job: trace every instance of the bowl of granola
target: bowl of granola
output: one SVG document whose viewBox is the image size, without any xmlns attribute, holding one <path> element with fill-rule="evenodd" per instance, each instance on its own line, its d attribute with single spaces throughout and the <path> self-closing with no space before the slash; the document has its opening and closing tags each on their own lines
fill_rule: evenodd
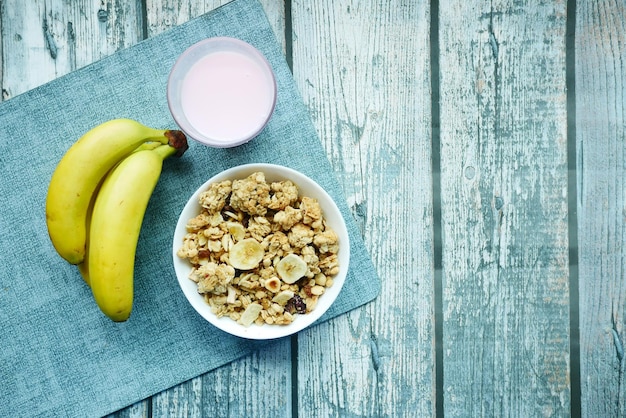
<svg viewBox="0 0 626 418">
<path fill-rule="evenodd" d="M 345 222 L 335 202 L 321 186 L 305 175 L 288 167 L 271 164 L 246 164 L 226 170 L 209 179 L 194 192 L 181 212 L 173 237 L 173 261 L 179 284 L 185 296 L 196 312 L 217 328 L 240 337 L 252 339 L 272 339 L 291 335 L 311 325 L 327 311 L 340 293 L 348 271 L 350 244 Z"/>
</svg>

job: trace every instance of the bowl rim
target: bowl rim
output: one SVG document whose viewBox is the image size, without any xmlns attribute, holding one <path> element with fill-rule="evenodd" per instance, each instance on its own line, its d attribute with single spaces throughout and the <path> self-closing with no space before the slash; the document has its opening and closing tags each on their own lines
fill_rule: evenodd
<svg viewBox="0 0 626 418">
<path fill-rule="evenodd" d="M 166 86 L 166 97 L 169 111 L 177 125 L 191 138 L 200 143 L 214 148 L 229 148 L 245 144 L 260 134 L 267 125 L 275 110 L 277 101 L 277 83 L 275 74 L 271 64 L 264 54 L 250 43 L 237 38 L 226 36 L 214 36 L 199 41 L 186 48 L 175 61 L 168 75 Z M 183 64 L 198 50 L 211 45 L 232 45 L 237 52 L 245 51 L 248 57 L 254 59 L 262 68 L 269 78 L 272 91 L 272 100 L 267 116 L 255 131 L 246 136 L 229 141 L 220 140 L 204 135 L 193 126 L 185 117 L 180 104 L 175 105 L 173 101 L 175 85 L 174 80 L 182 70 Z M 193 65 L 207 55 L 204 54 L 188 66 L 185 73 L 189 71 Z M 233 49 L 221 48 L 214 51 L 233 51 Z M 179 79 L 181 84 L 184 76 Z"/>
<path fill-rule="evenodd" d="M 267 340 L 289 336 L 309 327 L 322 317 L 335 302 L 343 287 L 349 270 L 350 254 L 350 240 L 345 220 L 335 201 L 317 182 L 306 175 L 292 168 L 277 164 L 259 163 L 236 165 L 214 175 L 197 188 L 187 201 L 180 213 L 173 236 L 172 247 L 173 264 L 179 287 L 187 300 L 198 314 L 213 326 L 225 332 L 242 338 L 258 340 Z M 259 326 L 255 324 L 245 327 L 226 316 L 219 319 L 197 291 L 197 285 L 187 277 L 192 268 L 187 261 L 179 258 L 176 254 L 182 243 L 182 239 L 186 233 L 185 225 L 189 219 L 200 212 L 199 196 L 211 183 L 228 179 L 233 180 L 243 178 L 257 171 L 263 171 L 268 182 L 287 178 L 297 185 L 300 193 L 317 199 L 321 206 L 326 220 L 330 223 L 340 239 L 339 257 L 340 271 L 333 279 L 333 283 L 320 298 L 314 310 L 307 315 L 297 315 L 294 321 L 287 325 L 266 325 Z M 329 209 L 336 217 L 328 218 Z M 310 194 L 311 189 L 315 190 L 314 196 Z"/>
</svg>

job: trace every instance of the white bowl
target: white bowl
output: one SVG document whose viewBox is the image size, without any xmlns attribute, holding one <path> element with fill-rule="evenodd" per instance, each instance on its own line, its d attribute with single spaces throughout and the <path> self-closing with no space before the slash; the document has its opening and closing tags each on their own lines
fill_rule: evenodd
<svg viewBox="0 0 626 418">
<path fill-rule="evenodd" d="M 195 310 L 212 325 L 230 334 L 244 338 L 261 340 L 278 338 L 294 334 L 311 325 L 325 313 L 337 298 L 345 281 L 350 259 L 350 244 L 345 222 L 336 204 L 326 191 L 314 181 L 298 171 L 282 166 L 270 164 L 246 164 L 226 170 L 216 175 L 201 185 L 190 198 L 182 211 L 176 226 L 173 241 L 173 262 L 179 284 L 185 296 Z M 242 179 L 259 170 L 264 173 L 268 182 L 284 180 L 291 180 L 297 185 L 301 196 L 307 196 L 318 200 L 328 225 L 337 233 L 339 240 L 339 251 L 338 255 L 340 271 L 333 279 L 333 284 L 320 297 L 314 310 L 307 314 L 298 314 L 293 322 L 287 325 L 271 325 L 265 324 L 261 326 L 254 324 L 246 327 L 227 317 L 218 318 L 197 290 L 197 284 L 188 277 L 191 271 L 191 263 L 176 256 L 177 250 L 181 247 L 186 231 L 186 222 L 200 213 L 199 196 L 211 183 L 226 180 Z"/>
<path fill-rule="evenodd" d="M 259 50 L 242 40 L 226 37 L 216 37 L 203 40 L 192 45 L 181 54 L 172 68 L 167 82 L 167 98 L 170 111 L 177 124 L 189 137 L 209 146 L 221 148 L 233 147 L 248 142 L 262 131 L 268 122 L 275 108 L 277 92 L 276 80 L 271 65 Z"/>
</svg>

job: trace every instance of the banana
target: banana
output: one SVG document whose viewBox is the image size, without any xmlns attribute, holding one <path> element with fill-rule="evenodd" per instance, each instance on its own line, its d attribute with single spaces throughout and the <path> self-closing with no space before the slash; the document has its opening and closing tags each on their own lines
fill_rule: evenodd
<svg viewBox="0 0 626 418">
<path fill-rule="evenodd" d="M 261 244 L 253 238 L 248 238 L 240 241 L 233 245 L 229 252 L 229 261 L 231 266 L 240 270 L 250 270 L 256 268 L 264 257 L 264 250 Z"/>
<path fill-rule="evenodd" d="M 243 326 L 248 327 L 256 320 L 263 309 L 262 305 L 255 303 L 250 303 L 246 308 L 237 322 Z"/>
<path fill-rule="evenodd" d="M 89 275 L 88 264 L 86 261 L 83 261 L 83 262 L 77 265 L 77 267 L 81 276 L 85 282 L 88 286 L 91 286 L 90 281 Z M 86 253 L 85 257 L 89 257 Z M 84 259 L 86 260 L 87 258 Z"/>
<path fill-rule="evenodd" d="M 293 284 L 306 274 L 308 267 L 306 262 L 302 258 L 295 254 L 291 253 L 280 260 L 275 267 L 278 274 L 283 281 L 288 284 Z"/>
<path fill-rule="evenodd" d="M 164 160 L 179 151 L 170 145 L 162 145 L 153 150 L 141 150 L 131 154 L 123 160 L 106 176 L 96 197 L 90 222 L 87 265 L 89 280 L 94 298 L 101 311 L 116 323 L 129 319 L 133 302 L 133 280 L 136 249 L 142 223 L 148 203 L 161 174 Z"/>
<path fill-rule="evenodd" d="M 87 230 L 86 225 L 90 203 L 98 186 L 110 169 L 145 142 L 158 142 L 164 144 L 177 144 L 186 139 L 180 131 L 153 129 L 131 119 L 113 119 L 94 127 L 77 140 L 69 149 L 59 162 L 51 178 L 46 199 L 46 217 L 48 232 L 53 245 L 58 254 L 71 264 L 79 264 L 84 260 Z"/>
<path fill-rule="evenodd" d="M 245 228 L 241 223 L 237 222 L 227 222 L 226 227 L 227 225 L 227 229 L 230 234 L 236 241 L 240 241 L 244 239 L 246 233 Z"/>
<path fill-rule="evenodd" d="M 87 211 L 87 217 L 85 222 L 86 228 L 86 239 L 85 252 L 84 256 L 83 261 L 76 265 L 80 274 L 87 285 L 90 286 L 90 282 L 88 265 L 87 258 L 88 260 L 89 244 L 89 232 L 93 210 L 95 202 L 95 198 L 92 198 Z M 99 184 L 94 192 L 94 196 L 96 196 L 100 188 Z"/>
<path fill-rule="evenodd" d="M 91 215 L 93 211 L 93 205 L 95 202 L 95 198 L 92 198 L 88 210 L 86 222 L 86 233 L 87 231 L 86 239 L 87 243 L 84 258 L 82 262 L 76 265 L 80 274 L 84 280 L 86 284 L 90 286 L 89 270 L 87 261 L 88 257 L 89 244 L 88 246 L 89 238 L 89 232 L 91 220 Z M 132 151 L 133 153 L 144 150 L 152 150 L 164 144 L 158 142 L 145 142 Z M 97 195 L 99 189 L 99 185 L 94 192 L 94 196 Z"/>
</svg>

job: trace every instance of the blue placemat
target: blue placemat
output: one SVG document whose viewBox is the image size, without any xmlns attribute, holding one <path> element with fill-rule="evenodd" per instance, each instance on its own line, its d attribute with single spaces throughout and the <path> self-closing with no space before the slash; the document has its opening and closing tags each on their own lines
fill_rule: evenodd
<svg viewBox="0 0 626 418">
<path fill-rule="evenodd" d="M 3 171 L 0 186 L 0 229 L 3 269 L 0 275 L 0 392 L 0 416 L 97 416 L 107 414 L 250 353 L 263 343 L 231 337 L 212 327 L 189 306 L 177 284 L 171 260 L 171 242 L 176 221 L 188 196 L 210 176 L 231 166 L 255 161 L 288 165 L 314 178 L 335 198 L 347 220 L 352 242 L 350 272 L 338 301 L 322 319 L 329 319 L 372 300 L 379 293 L 380 281 L 375 272 L 328 161 L 261 6 L 254 0 L 238 0 L 153 38 L 0 104 L 0 163 Z M 130 117 L 155 127 L 176 128 L 167 107 L 165 89 L 168 73 L 176 58 L 191 44 L 210 36 L 233 36 L 257 46 L 266 56 L 275 70 L 279 94 L 274 116 L 262 135 L 245 146 L 224 150 L 208 148 L 192 142 L 183 159 L 168 159 L 144 220 L 137 256 L 135 305 L 129 322 L 114 324 L 100 313 L 75 267 L 67 265 L 53 250 L 46 232 L 44 206 L 48 182 L 59 159 L 76 138 L 96 124 L 117 117 Z"/>
</svg>

